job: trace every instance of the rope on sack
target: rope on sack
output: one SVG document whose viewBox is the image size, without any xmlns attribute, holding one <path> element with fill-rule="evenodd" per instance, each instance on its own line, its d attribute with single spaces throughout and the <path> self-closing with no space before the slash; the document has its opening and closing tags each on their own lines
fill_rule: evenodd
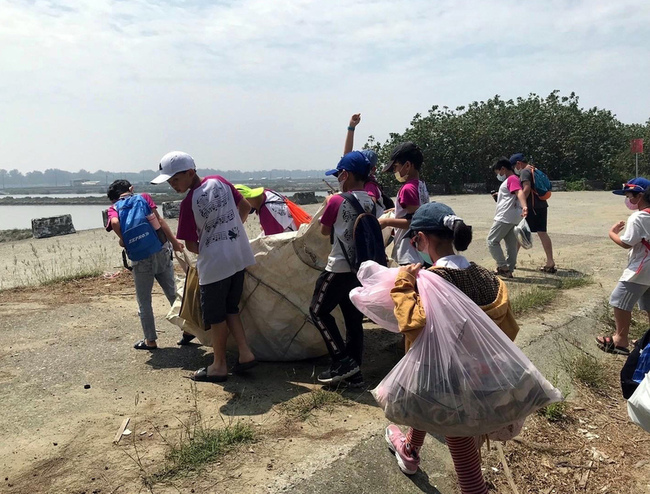
<svg viewBox="0 0 650 494">
<path fill-rule="evenodd" d="M 242 304 L 242 311 L 249 300 L 260 285 L 262 285 L 280 297 L 285 300 L 291 305 L 296 308 L 299 312 L 303 314 L 304 318 L 303 324 L 300 327 L 295 333 L 289 342 L 286 346 L 284 353 L 286 355 L 294 341 L 303 329 L 308 322 L 311 322 L 309 315 L 305 314 L 299 306 L 294 303 L 289 299 L 281 293 L 257 277 L 253 275 L 246 269 L 247 275 L 256 281 L 256 285 Z"/>
</svg>

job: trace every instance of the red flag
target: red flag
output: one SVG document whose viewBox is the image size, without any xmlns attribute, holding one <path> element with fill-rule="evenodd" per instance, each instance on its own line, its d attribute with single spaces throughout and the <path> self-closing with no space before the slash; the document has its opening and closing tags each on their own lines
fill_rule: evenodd
<svg viewBox="0 0 650 494">
<path fill-rule="evenodd" d="M 641 138 L 637 138 L 639 139 L 635 139 L 631 140 L 631 153 L 635 154 L 636 153 L 643 153 L 643 139 Z"/>
</svg>

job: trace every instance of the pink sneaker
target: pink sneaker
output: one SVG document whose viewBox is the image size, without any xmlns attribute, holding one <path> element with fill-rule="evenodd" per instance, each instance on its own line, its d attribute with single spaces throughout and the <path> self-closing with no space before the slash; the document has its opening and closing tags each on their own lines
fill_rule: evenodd
<svg viewBox="0 0 650 494">
<path fill-rule="evenodd" d="M 417 472 L 420 461 L 419 456 L 407 452 L 406 447 L 406 437 L 396 425 L 391 424 L 386 428 L 385 437 L 390 449 L 395 455 L 399 467 L 402 472 L 409 475 L 415 474 Z"/>
</svg>

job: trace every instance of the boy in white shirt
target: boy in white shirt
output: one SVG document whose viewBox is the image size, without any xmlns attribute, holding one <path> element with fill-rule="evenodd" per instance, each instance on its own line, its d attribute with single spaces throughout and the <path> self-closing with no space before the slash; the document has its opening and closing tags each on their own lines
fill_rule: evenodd
<svg viewBox="0 0 650 494">
<path fill-rule="evenodd" d="M 628 355 L 629 342 L 628 337 L 633 307 L 638 303 L 641 310 L 647 311 L 650 319 L 650 242 L 650 180 L 641 177 L 630 180 L 621 190 L 612 191 L 618 195 L 625 195 L 625 203 L 629 209 L 634 211 L 626 222 L 622 220 L 611 227 L 609 234 L 610 239 L 619 246 L 630 250 L 628 257 L 628 264 L 610 297 L 610 304 L 614 309 L 616 331 L 612 336 L 601 336 L 596 339 L 599 348 L 608 353 Z M 624 228 L 624 233 L 619 235 Z"/>
<path fill-rule="evenodd" d="M 196 263 L 201 293 L 201 307 L 205 326 L 212 330 L 214 359 L 212 364 L 195 372 L 191 377 L 195 381 L 222 382 L 227 380 L 226 347 L 228 332 L 232 333 L 239 350 L 238 362 L 232 369 L 233 373 L 243 372 L 255 366 L 257 362 L 247 343 L 238 307 L 243 289 L 245 268 L 256 263 L 243 224 L 250 211 L 250 204 L 227 180 L 219 176 L 199 177 L 196 172 L 194 159 L 184 152 L 172 151 L 162 158 L 159 167 L 160 175 L 151 182 L 157 184 L 167 181 L 177 193 L 188 192 L 181 204 L 176 238 L 185 240 L 187 250 L 199 255 Z"/>
</svg>

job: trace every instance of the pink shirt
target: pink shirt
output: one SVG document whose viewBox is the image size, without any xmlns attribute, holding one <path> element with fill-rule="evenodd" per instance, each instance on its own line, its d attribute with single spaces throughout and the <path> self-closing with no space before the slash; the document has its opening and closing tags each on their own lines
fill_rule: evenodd
<svg viewBox="0 0 650 494">
<path fill-rule="evenodd" d="M 111 219 L 117 218 L 119 222 L 119 216 L 113 204 L 107 210 L 108 221 L 105 227 L 108 232 L 112 231 Z M 158 209 L 155 203 L 150 195 L 146 193 L 142 193 L 141 195 L 146 201 L 152 210 Z"/>
<path fill-rule="evenodd" d="M 229 186 L 234 198 L 235 205 L 239 205 L 239 203 L 243 197 L 239 191 L 228 181 L 222 176 L 212 176 L 204 177 L 199 185 L 191 189 L 181 203 L 177 231 L 177 239 L 195 242 L 199 242 L 197 227 L 192 208 L 192 199 L 193 191 L 210 179 L 215 179 Z"/>
</svg>

